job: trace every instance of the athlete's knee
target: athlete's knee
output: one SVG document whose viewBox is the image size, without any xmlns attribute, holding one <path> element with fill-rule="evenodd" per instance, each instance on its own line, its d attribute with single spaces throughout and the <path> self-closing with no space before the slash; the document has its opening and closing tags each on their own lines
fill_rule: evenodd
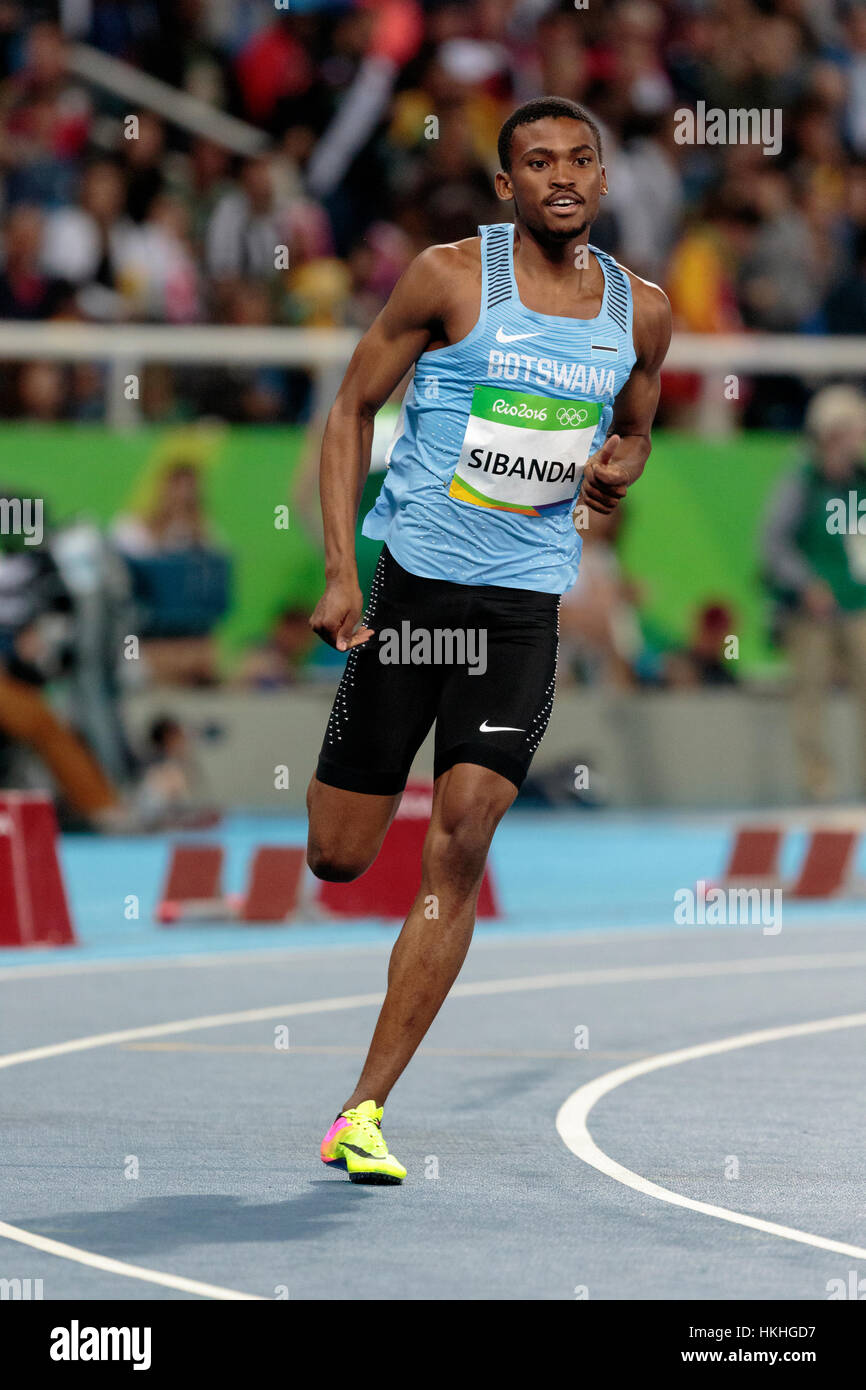
<svg viewBox="0 0 866 1390">
<path fill-rule="evenodd" d="M 479 776 L 463 775 L 450 779 L 426 838 L 423 857 L 425 877 L 429 884 L 446 883 L 459 893 L 469 893 L 479 886 L 492 839 L 497 826 L 515 793 L 501 778 L 483 774 Z"/>
<path fill-rule="evenodd" d="M 355 853 L 351 853 L 334 846 L 319 845 L 311 841 L 307 847 L 307 863 L 316 877 L 324 881 L 342 883 L 354 881 L 369 868 L 372 860 L 369 856 L 365 857 Z"/>
<path fill-rule="evenodd" d="M 317 878 L 331 882 L 350 882 L 356 879 L 370 867 L 378 852 L 381 838 L 375 842 L 363 828 L 347 823 L 347 818 L 339 808 L 322 796 L 323 786 L 314 779 L 310 782 L 307 793 L 308 823 L 307 864 Z"/>
<path fill-rule="evenodd" d="M 481 811 L 468 811 L 458 816 L 449 818 L 447 822 L 432 826 L 425 842 L 423 860 L 425 875 L 431 884 L 446 882 L 459 891 L 468 891 L 479 882 L 483 873 L 493 833 L 498 817 L 487 816 Z"/>
<path fill-rule="evenodd" d="M 425 887 L 434 893 L 447 892 L 460 898 L 470 898 L 480 886 L 489 847 L 489 838 L 480 834 L 477 826 L 461 824 L 448 833 L 439 830 L 429 833 L 423 857 L 423 876 Z"/>
<path fill-rule="evenodd" d="M 344 883 L 352 882 L 363 874 L 369 866 L 368 862 L 339 856 L 334 854 L 323 854 L 308 848 L 307 855 L 307 862 L 314 875 L 321 880 L 329 882 Z"/>
</svg>

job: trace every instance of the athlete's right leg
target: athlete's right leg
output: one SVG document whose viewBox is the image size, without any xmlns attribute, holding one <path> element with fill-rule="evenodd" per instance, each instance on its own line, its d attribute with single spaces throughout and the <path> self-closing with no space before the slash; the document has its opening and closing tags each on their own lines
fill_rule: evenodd
<svg viewBox="0 0 866 1390">
<path fill-rule="evenodd" d="M 493 834 L 517 793 L 517 785 L 486 767 L 462 762 L 451 767 L 436 780 L 433 809 L 423 851 L 421 885 L 390 956 L 387 991 L 362 1072 L 343 1112 L 370 1098 L 381 1107 L 422 1041 L 463 965 L 474 929 L 477 900 Z"/>
<path fill-rule="evenodd" d="M 377 856 L 385 835 L 399 805 L 402 792 L 391 795 L 377 795 L 345 790 L 322 782 L 314 775 L 309 785 L 307 795 L 308 821 L 307 863 L 318 878 L 334 882 L 349 882 L 364 873 Z"/>
</svg>

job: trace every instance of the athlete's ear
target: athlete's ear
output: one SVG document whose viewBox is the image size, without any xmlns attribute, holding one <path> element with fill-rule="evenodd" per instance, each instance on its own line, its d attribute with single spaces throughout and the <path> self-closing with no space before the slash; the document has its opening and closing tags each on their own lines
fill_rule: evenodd
<svg viewBox="0 0 866 1390">
<path fill-rule="evenodd" d="M 601 183 L 600 192 L 602 196 L 606 195 L 608 191 L 605 167 L 602 164 L 601 171 Z"/>
<path fill-rule="evenodd" d="M 512 201 L 514 196 L 510 175 L 500 170 L 495 174 L 495 189 L 497 197 L 502 201 Z"/>
</svg>

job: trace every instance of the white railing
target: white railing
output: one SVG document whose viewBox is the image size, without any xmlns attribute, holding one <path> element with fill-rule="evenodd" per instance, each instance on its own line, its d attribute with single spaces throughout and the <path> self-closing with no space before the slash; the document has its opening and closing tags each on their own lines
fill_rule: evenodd
<svg viewBox="0 0 866 1390">
<path fill-rule="evenodd" d="M 73 44 L 67 50 L 67 65 L 70 71 L 94 85 L 101 87 L 127 102 L 131 114 L 146 110 L 156 112 L 165 120 L 192 133 L 212 141 L 235 153 L 249 157 L 262 152 L 270 146 L 271 140 L 265 132 L 214 107 L 208 103 L 147 74 L 132 65 L 85 44 Z"/>
<path fill-rule="evenodd" d="M 27 323 L 0 320 L 0 361 L 39 360 L 105 362 L 110 368 L 107 386 L 107 419 L 118 428 L 136 423 L 138 402 L 126 399 L 125 380 L 148 363 L 263 364 L 302 367 L 312 374 L 318 407 L 332 395 L 359 336 L 353 329 L 256 327 L 79 324 L 72 322 Z M 730 377 L 781 373 L 799 376 L 810 386 L 833 377 L 866 377 L 866 337 L 836 337 L 762 334 L 720 335 L 675 334 L 665 365 L 667 370 L 694 372 L 704 376 L 700 428 L 715 434 L 735 428 L 736 412 L 731 411 Z"/>
<path fill-rule="evenodd" d="M 280 365 L 307 369 L 312 379 L 316 413 L 329 406 L 359 335 L 350 329 L 205 326 L 130 325 L 105 326 L 62 321 L 36 324 L 0 320 L 0 361 L 49 360 L 53 361 L 106 363 L 109 369 L 106 385 L 106 420 L 115 428 L 133 428 L 140 417 L 138 400 L 126 390 L 129 376 L 139 376 L 147 363 L 234 365 Z"/>
</svg>

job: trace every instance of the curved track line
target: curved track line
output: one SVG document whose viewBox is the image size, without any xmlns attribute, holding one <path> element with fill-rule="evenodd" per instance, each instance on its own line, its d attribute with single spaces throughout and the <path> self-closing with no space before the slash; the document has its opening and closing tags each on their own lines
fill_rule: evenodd
<svg viewBox="0 0 866 1390">
<path fill-rule="evenodd" d="M 812 969 L 837 965 L 866 963 L 866 952 L 823 956 L 795 956 L 769 961 L 746 959 L 738 961 L 592 970 L 455 985 L 449 997 L 473 997 L 548 988 L 624 982 L 646 979 L 697 978 L 725 974 L 762 973 L 766 971 Z M 294 1003 L 187 1019 L 92 1035 L 0 1056 L 0 1069 L 106 1046 L 203 1029 L 302 1015 L 337 1011 L 380 1004 L 384 996 L 381 992 Z M 203 1284 L 103 1257 L 0 1222 L 0 1236 L 85 1265 L 189 1292 L 214 1290 L 204 1296 L 219 1298 L 251 1298 L 255 1296 Z"/>
<path fill-rule="evenodd" d="M 574 1091 L 561 1106 L 556 1117 L 556 1128 L 567 1147 L 580 1159 L 627 1186 L 659 1200 L 779 1237 L 858 1259 L 866 1259 L 866 1248 L 826 1238 L 690 1198 L 654 1183 L 618 1163 L 599 1148 L 590 1135 L 587 1122 L 591 1110 L 602 1097 L 631 1080 L 661 1069 L 739 1049 L 791 1038 L 815 1035 L 841 1029 L 866 1026 L 866 1012 L 747 1033 L 654 1056 L 606 1073 Z"/>
</svg>

